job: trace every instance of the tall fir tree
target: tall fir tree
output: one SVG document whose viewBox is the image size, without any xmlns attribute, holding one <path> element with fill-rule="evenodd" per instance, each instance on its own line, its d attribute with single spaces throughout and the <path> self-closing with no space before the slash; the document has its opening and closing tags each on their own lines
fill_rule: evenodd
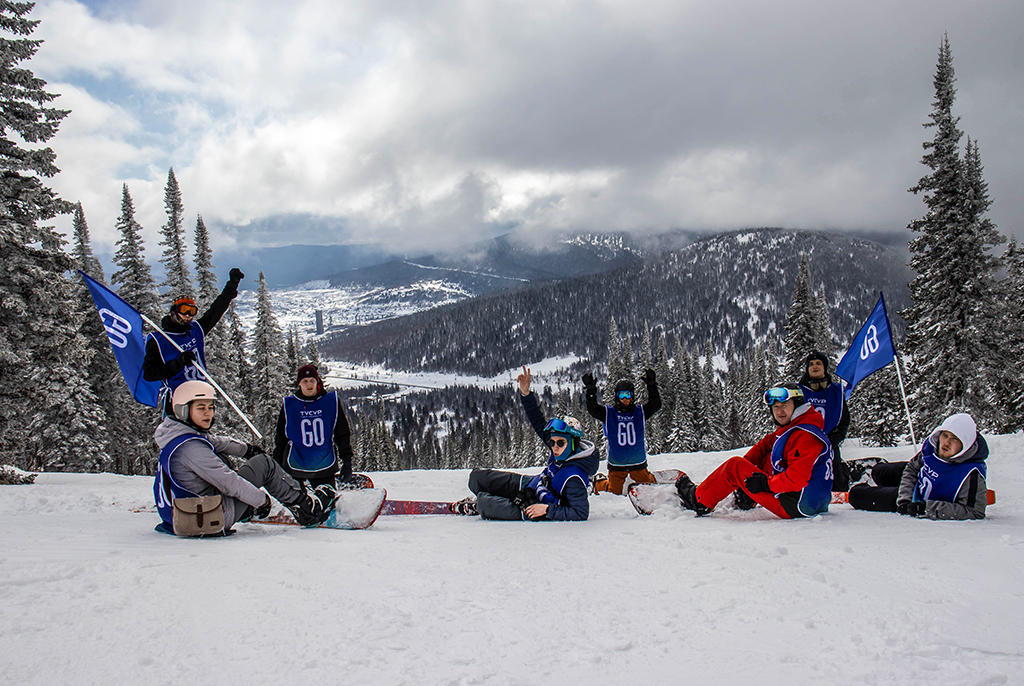
<svg viewBox="0 0 1024 686">
<path fill-rule="evenodd" d="M 22 467 L 96 470 L 103 465 L 102 443 L 97 441 L 101 418 L 85 374 L 92 357 L 78 326 L 76 286 L 65 273 L 76 263 L 63 249 L 63 238 L 44 222 L 74 209 L 43 182 L 58 173 L 55 151 L 44 144 L 52 138 L 68 112 L 48 106 L 57 96 L 46 91 L 46 82 L 21 65 L 35 54 L 42 42 L 28 38 L 40 22 L 28 19 L 33 3 L 4 2 L 0 4 L 0 119 L 0 253 L 3 257 L 0 273 L 0 325 L 5 333 L 0 339 L 0 448 L 6 458 Z"/>
<path fill-rule="evenodd" d="M 802 376 L 802 363 L 805 358 L 815 347 L 819 339 L 817 331 L 819 320 L 816 299 L 811 279 L 809 263 L 805 251 L 801 254 L 793 302 L 787 315 L 785 330 L 784 352 L 786 357 L 786 377 L 796 380 Z"/>
<path fill-rule="evenodd" d="M 116 243 L 117 247 L 112 261 L 117 268 L 111 276 L 111 284 L 122 298 L 141 312 L 155 320 L 159 320 L 160 304 L 151 270 L 144 257 L 144 245 L 140 226 L 136 220 L 134 206 L 127 184 L 123 184 L 121 213 L 116 223 L 120 236 Z"/>
<path fill-rule="evenodd" d="M 614 387 L 621 378 L 627 378 L 627 370 L 622 357 L 622 343 L 616 323 L 613 316 L 610 321 L 609 338 L 609 350 L 607 368 L 607 373 L 602 401 L 606 405 L 612 404 L 614 400 Z"/>
<path fill-rule="evenodd" d="M 287 391 L 286 354 L 283 335 L 273 310 L 271 299 L 262 270 L 259 276 L 259 285 L 257 295 L 257 317 L 253 337 L 253 353 L 252 358 L 253 384 L 250 402 L 253 414 L 252 420 L 264 435 L 265 448 L 273 439 L 273 434 L 282 400 Z"/>
<path fill-rule="evenodd" d="M 829 369 L 835 369 L 835 361 L 834 357 L 836 348 L 831 327 L 829 307 L 824 284 L 822 284 L 815 294 L 815 323 L 814 327 L 815 339 L 814 350 L 825 354 L 829 359 Z M 805 371 L 801 361 L 800 376 Z"/>
<path fill-rule="evenodd" d="M 1001 285 L 1001 298 L 1003 315 L 1000 320 L 1005 328 L 1003 337 L 1007 362 L 999 381 L 998 396 L 1004 411 L 1004 425 L 1000 428 L 1004 432 L 1014 432 L 1024 428 L 1024 251 L 1018 246 L 1015 236 L 1012 236 L 1002 258 L 1006 272 L 1006 276 Z"/>
<path fill-rule="evenodd" d="M 213 258 L 213 252 L 210 246 L 210 239 L 209 232 L 203 220 L 202 215 L 197 215 L 197 221 L 194 236 L 194 264 L 198 289 L 197 297 L 200 303 L 207 306 L 215 300 L 219 293 Z"/>
<path fill-rule="evenodd" d="M 996 428 L 1001 422 L 995 391 L 997 384 L 991 362 L 996 306 L 995 272 L 999 261 L 989 252 L 1000 241 L 994 227 L 982 217 L 990 204 L 980 182 L 980 156 L 970 151 L 966 162 L 961 158 L 959 144 L 962 135 L 952 111 L 956 93 L 953 59 L 947 35 L 943 37 L 934 79 L 935 97 L 929 122 L 923 126 L 935 129 L 933 140 L 925 142 L 922 163 L 931 170 L 909 191 L 922 195 L 927 208 L 925 215 L 908 226 L 919 235 L 910 242 L 911 266 L 917 275 L 909 285 L 913 305 L 901 313 L 906 321 L 907 344 L 913 359 L 913 407 L 919 423 L 929 428 L 954 412 L 970 412 L 981 428 Z"/>
<path fill-rule="evenodd" d="M 180 188 L 172 168 L 170 167 L 166 184 L 164 201 L 167 221 L 160 229 L 162 239 L 159 244 L 165 247 L 160 261 L 165 266 L 165 280 L 160 286 L 169 288 L 168 294 L 174 297 L 181 295 L 195 297 L 195 292 L 191 276 L 187 265 L 183 223 L 184 219 L 184 211 Z"/>
</svg>

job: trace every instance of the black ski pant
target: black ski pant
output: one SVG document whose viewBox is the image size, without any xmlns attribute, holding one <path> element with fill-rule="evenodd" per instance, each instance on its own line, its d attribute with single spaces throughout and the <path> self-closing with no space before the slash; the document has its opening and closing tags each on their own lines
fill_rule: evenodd
<svg viewBox="0 0 1024 686">
<path fill-rule="evenodd" d="M 832 492 L 845 492 L 850 490 L 851 474 L 850 467 L 842 460 L 840 448 L 839 444 L 833 444 L 833 479 Z"/>
<path fill-rule="evenodd" d="M 477 496 L 477 510 L 482 518 L 515 521 L 527 519 L 519 507 L 512 502 L 511 498 L 528 485 L 532 477 L 499 470 L 487 469 L 473 469 L 469 477 L 469 489 Z"/>
<path fill-rule="evenodd" d="M 904 470 L 909 462 L 880 462 L 871 469 L 871 477 L 877 486 L 870 486 L 866 484 L 858 484 L 849 490 L 849 504 L 856 509 L 883 512 L 896 512 L 899 488 Z"/>
<path fill-rule="evenodd" d="M 287 505 L 296 503 L 302 494 L 302 489 L 299 483 L 282 469 L 279 464 L 266 454 L 259 454 L 250 459 L 235 472 L 242 478 L 259 488 L 265 488 L 268 493 L 283 504 Z M 232 520 L 224 529 L 228 528 L 236 522 L 251 516 L 254 508 L 237 499 L 226 497 L 224 499 L 233 501 L 234 510 L 232 518 L 225 512 L 226 518 Z"/>
</svg>

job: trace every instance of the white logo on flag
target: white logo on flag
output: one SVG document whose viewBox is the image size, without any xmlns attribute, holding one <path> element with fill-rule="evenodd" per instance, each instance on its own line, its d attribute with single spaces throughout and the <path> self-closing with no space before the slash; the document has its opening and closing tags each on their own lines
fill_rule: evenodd
<svg viewBox="0 0 1024 686">
<path fill-rule="evenodd" d="M 122 317 L 106 308 L 98 310 L 112 345 L 124 349 L 128 344 L 127 334 L 131 333 L 132 327 L 130 323 Z M 107 317 L 111 319 L 107 323 Z"/>
<path fill-rule="evenodd" d="M 872 324 L 868 328 L 866 336 L 861 348 L 860 357 L 862 360 L 866 360 L 870 355 L 878 351 L 879 347 L 878 334 L 876 326 Z"/>
</svg>

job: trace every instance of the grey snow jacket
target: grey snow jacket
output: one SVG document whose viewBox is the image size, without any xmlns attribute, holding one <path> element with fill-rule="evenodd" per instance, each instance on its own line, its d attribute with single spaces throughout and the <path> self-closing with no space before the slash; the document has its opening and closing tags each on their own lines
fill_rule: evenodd
<svg viewBox="0 0 1024 686">
<path fill-rule="evenodd" d="M 199 496 L 224 495 L 225 529 L 231 528 L 248 506 L 259 507 L 265 502 L 267 496 L 263 491 L 236 474 L 219 454 L 243 457 L 247 451 L 247 444 L 231 438 L 209 434 L 200 434 L 212 443 L 217 453 L 211 451 L 208 445 L 200 441 L 187 441 L 179 447 L 171 464 L 171 476 L 184 488 Z M 175 438 L 182 435 L 199 433 L 196 429 L 171 417 L 165 417 L 155 430 L 154 441 L 161 450 Z"/>
<path fill-rule="evenodd" d="M 976 469 L 961 485 L 953 502 L 940 500 L 926 500 L 925 517 L 935 520 L 969 520 L 984 519 L 986 515 L 987 497 L 987 485 L 985 477 Z M 918 452 L 904 470 L 896 502 L 912 501 L 920 470 L 923 465 L 923 452 Z M 944 461 L 955 464 L 971 461 L 983 462 L 987 459 L 989 451 L 986 440 L 979 433 L 971 446 L 955 456 Z M 934 449 L 938 444 L 938 429 L 928 439 Z"/>
</svg>

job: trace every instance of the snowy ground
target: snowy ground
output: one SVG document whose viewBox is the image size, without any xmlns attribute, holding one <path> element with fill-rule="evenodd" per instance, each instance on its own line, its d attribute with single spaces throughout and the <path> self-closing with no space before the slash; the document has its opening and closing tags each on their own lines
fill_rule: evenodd
<svg viewBox="0 0 1024 686">
<path fill-rule="evenodd" d="M 244 525 L 229 539 L 186 540 L 155 533 L 156 514 L 132 510 L 151 505 L 151 480 L 108 475 L 42 475 L 34 486 L 0 486 L 0 684 L 540 684 L 949 684 L 1024 684 L 1024 504 L 1024 436 L 991 439 L 990 484 L 999 494 L 986 522 L 943 523 L 854 511 L 843 505 L 814 520 L 780 521 L 759 510 L 748 513 L 721 511 L 701 520 L 684 513 L 639 518 L 625 499 L 607 495 L 592 498 L 592 517 L 587 523 L 504 523 L 457 517 L 382 517 L 370 530 L 353 532 Z M 466 472 L 379 473 L 372 476 L 396 498 L 453 499 L 466 495 Z M 681 467 L 699 480 L 726 454 L 658 456 L 654 468 Z M 883 450 L 849 447 L 847 457 L 881 454 L 890 459 L 908 458 L 910 447 Z"/>
</svg>

